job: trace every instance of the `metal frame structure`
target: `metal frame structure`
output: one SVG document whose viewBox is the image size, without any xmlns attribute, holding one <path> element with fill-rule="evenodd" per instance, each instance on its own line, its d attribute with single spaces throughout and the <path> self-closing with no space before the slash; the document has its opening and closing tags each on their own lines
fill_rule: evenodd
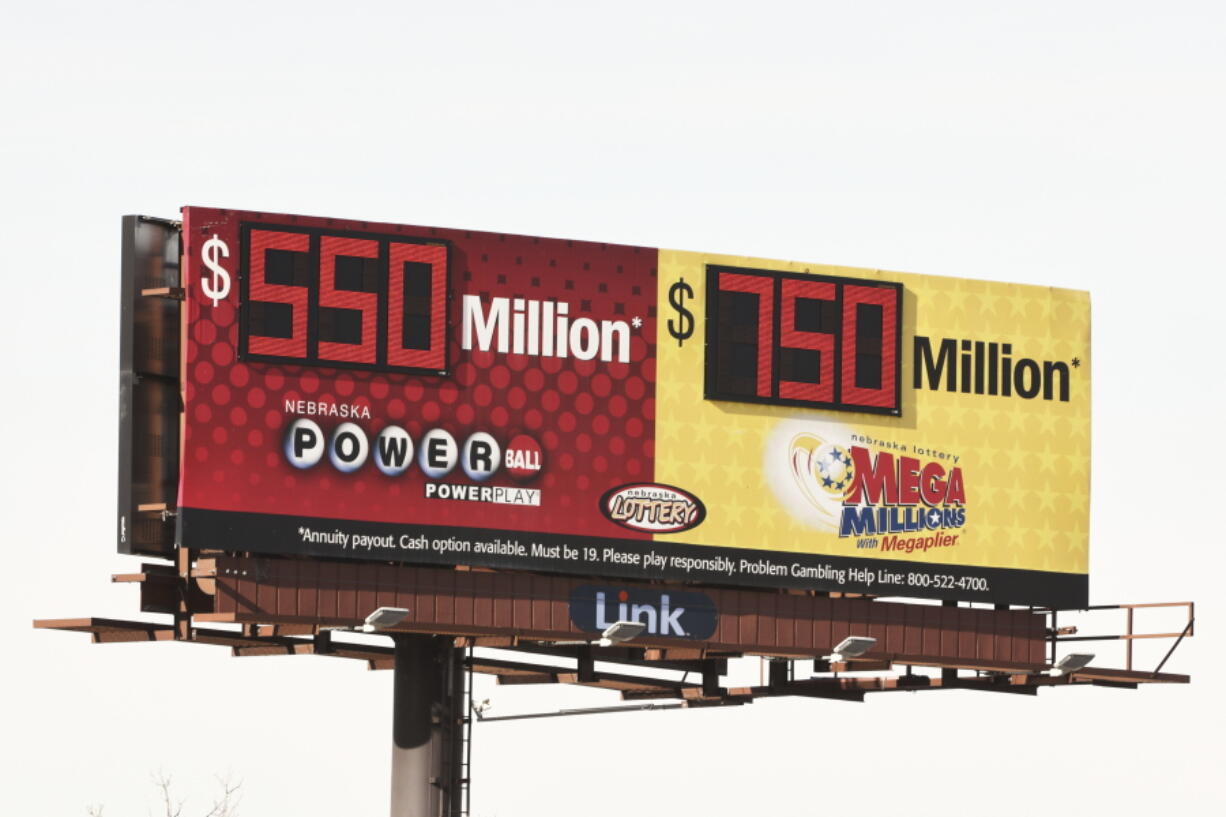
<svg viewBox="0 0 1226 817">
<path fill-rule="evenodd" d="M 187 381 L 188 313 L 184 311 L 195 233 L 176 221 L 130 216 L 124 222 L 121 355 L 118 550 L 170 562 L 154 562 L 112 580 L 139 586 L 141 611 L 163 617 L 156 621 L 85 618 L 34 621 L 39 628 L 89 633 L 94 642 L 173 641 L 228 647 L 234 656 L 315 655 L 343 658 L 394 671 L 392 817 L 455 817 L 469 813 L 472 722 L 664 709 L 738 706 L 781 695 L 862 702 L 869 693 L 953 689 L 1035 695 L 1040 688 L 1092 685 L 1131 689 L 1147 683 L 1188 683 L 1189 676 L 1162 672 L 1173 651 L 1194 632 L 1192 603 L 1093 607 L 1126 610 L 1126 631 L 1117 635 L 1083 635 L 1059 621 L 1065 610 L 938 601 L 924 603 L 837 592 L 637 581 L 578 575 L 600 567 L 584 566 L 571 575 L 544 574 L 536 562 L 509 569 L 364 561 L 296 556 L 253 557 L 250 553 L 183 548 L 183 542 L 252 549 L 269 546 L 266 532 L 249 533 L 245 546 L 224 526 L 184 538 L 192 515 L 215 505 L 179 508 Z M 579 625 L 571 602 L 596 581 L 627 602 L 618 609 L 638 609 L 630 595 L 670 594 L 677 603 L 708 611 L 703 627 L 641 634 L 629 642 L 595 641 L 590 624 Z M 472 675 L 477 672 L 494 676 L 499 684 L 571 684 L 616 691 L 626 705 L 489 717 L 472 704 Z M 1126 666 L 1053 670 L 1060 642 L 1124 640 Z M 1055 572 L 1027 594 L 1000 592 L 982 598 L 1084 604 L 1085 576 Z M 1186 605 L 1187 624 L 1180 633 L 1140 633 L 1133 628 L 1137 609 Z M 1133 666 L 1135 639 L 1175 639 L 1165 658 L 1149 673 Z M 760 655 L 764 669 L 757 685 L 727 686 L 729 659 Z M 897 377 L 892 407 L 834 406 L 897 415 L 902 381 Z M 346 634 L 376 630 L 392 639 L 389 647 Z M 324 223 L 307 218 L 314 226 L 277 224 L 281 231 L 320 232 Z M 241 313 L 237 354 L 248 353 L 246 313 Z M 247 302 L 247 270 L 239 267 L 239 302 Z M 901 317 L 896 316 L 894 357 L 901 359 Z M 791 273 L 736 270 L 777 281 Z M 708 356 L 705 390 L 713 396 L 712 358 Z M 865 650 L 854 655 L 835 646 L 858 641 Z M 901 284 L 865 283 L 892 289 L 900 306 Z M 249 223 L 235 239 L 241 258 Z M 394 617 L 369 616 L 381 608 L 393 608 Z M 1061 594 L 1052 585 L 1074 579 Z M 396 234 L 394 240 L 433 243 Z M 738 393 L 740 402 L 760 402 Z"/>
<path fill-rule="evenodd" d="M 1194 606 L 1189 602 L 1095 606 L 1089 610 L 1126 610 L 1125 633 L 1081 636 L 1074 626 L 1058 626 L 1063 610 L 918 604 L 851 595 L 704 588 L 721 604 L 720 626 L 708 641 L 645 637 L 607 647 L 586 640 L 560 608 L 576 579 L 546 575 L 397 565 L 329 563 L 303 559 L 270 559 L 177 549 L 174 565 L 145 564 L 138 573 L 114 575 L 112 581 L 139 585 L 142 611 L 166 616 L 161 622 L 88 618 L 35 620 L 37 628 L 89 633 L 94 643 L 175 641 L 228 647 L 233 656 L 318 655 L 365 662 L 371 670 L 394 669 L 392 816 L 458 817 L 469 813 L 472 722 L 634 711 L 747 705 L 761 698 L 789 696 L 859 702 L 870 693 L 953 689 L 1031 695 L 1040 689 L 1090 685 L 1130 689 L 1152 683 L 1189 683 L 1190 676 L 1161 672 L 1173 652 L 1194 630 Z M 490 717 L 472 703 L 471 673 L 494 675 L 500 685 L 563 683 L 615 691 L 627 705 Z M 1125 668 L 1088 666 L 1065 675 L 1051 674 L 1060 643 L 1125 640 L 1127 655 Z M 367 643 L 346 635 L 360 630 L 365 615 L 386 604 L 410 608 L 412 615 L 380 633 L 393 637 L 392 647 Z M 1185 607 L 1188 621 L 1181 632 L 1142 633 L 1135 630 L 1135 611 L 1160 607 Z M 762 682 L 749 686 L 724 686 L 729 659 L 756 655 L 765 660 Z M 1174 639 L 1165 659 L 1151 672 L 1135 669 L 1132 642 L 1138 639 Z M 823 657 L 850 633 L 877 638 L 876 648 L 842 662 Z M 510 653 L 510 658 L 478 653 L 484 647 Z"/>
</svg>

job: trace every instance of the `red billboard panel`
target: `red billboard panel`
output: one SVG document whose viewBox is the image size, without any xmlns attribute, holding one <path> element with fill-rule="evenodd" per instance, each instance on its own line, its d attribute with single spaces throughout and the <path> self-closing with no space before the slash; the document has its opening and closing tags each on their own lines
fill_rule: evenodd
<svg viewBox="0 0 1226 817">
<path fill-rule="evenodd" d="M 639 248 L 434 229 L 420 229 L 187 208 L 184 217 L 188 274 L 184 466 L 180 500 L 185 545 L 400 558 L 437 556 L 464 562 L 465 546 L 407 546 L 379 525 L 414 525 L 415 540 L 482 526 L 502 531 L 483 545 L 488 556 L 532 556 L 532 542 L 514 532 L 625 538 L 651 535 L 611 524 L 597 508 L 612 484 L 652 474 L 656 254 Z M 228 297 L 210 298 L 222 288 L 208 262 L 220 246 L 231 254 L 220 266 L 234 272 Z M 373 522 L 379 533 L 349 535 L 330 520 Z M 554 551 L 557 543 L 535 541 L 537 553 Z M 288 523 L 289 542 L 276 532 Z"/>
</svg>

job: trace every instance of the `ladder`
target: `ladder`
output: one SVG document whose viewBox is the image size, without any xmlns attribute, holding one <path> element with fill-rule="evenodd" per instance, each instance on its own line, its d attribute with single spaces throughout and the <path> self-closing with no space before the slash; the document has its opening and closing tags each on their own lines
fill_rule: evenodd
<svg viewBox="0 0 1226 817">
<path fill-rule="evenodd" d="M 464 651 L 465 659 L 462 663 L 463 683 L 463 694 L 460 702 L 463 708 L 462 712 L 461 731 L 460 763 L 459 773 L 456 780 L 457 786 L 453 808 L 453 814 L 457 817 L 469 817 L 471 806 L 471 770 L 473 715 L 473 673 L 471 665 L 472 647 Z"/>
</svg>

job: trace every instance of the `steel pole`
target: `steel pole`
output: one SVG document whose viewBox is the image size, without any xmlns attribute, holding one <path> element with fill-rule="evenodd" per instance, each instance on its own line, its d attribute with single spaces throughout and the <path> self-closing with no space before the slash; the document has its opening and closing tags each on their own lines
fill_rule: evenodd
<svg viewBox="0 0 1226 817">
<path fill-rule="evenodd" d="M 435 711 L 442 705 L 439 668 L 436 659 L 437 653 L 432 636 L 399 634 L 395 636 L 393 730 L 390 806 L 390 817 L 437 817 L 440 813 L 440 789 L 434 783 L 439 758 L 436 753 L 437 733 L 434 724 Z"/>
</svg>

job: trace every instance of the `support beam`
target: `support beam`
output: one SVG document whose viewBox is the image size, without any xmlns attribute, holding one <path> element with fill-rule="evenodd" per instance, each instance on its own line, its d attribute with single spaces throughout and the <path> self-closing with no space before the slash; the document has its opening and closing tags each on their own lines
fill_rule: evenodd
<svg viewBox="0 0 1226 817">
<path fill-rule="evenodd" d="M 433 637 L 418 635 L 396 635 L 395 640 L 392 770 L 391 774 L 390 817 L 435 817 L 439 812 L 439 789 L 433 785 L 432 779 L 436 778 L 435 761 L 439 753 L 438 738 L 433 722 L 433 710 L 437 708 L 442 694 Z"/>
</svg>

